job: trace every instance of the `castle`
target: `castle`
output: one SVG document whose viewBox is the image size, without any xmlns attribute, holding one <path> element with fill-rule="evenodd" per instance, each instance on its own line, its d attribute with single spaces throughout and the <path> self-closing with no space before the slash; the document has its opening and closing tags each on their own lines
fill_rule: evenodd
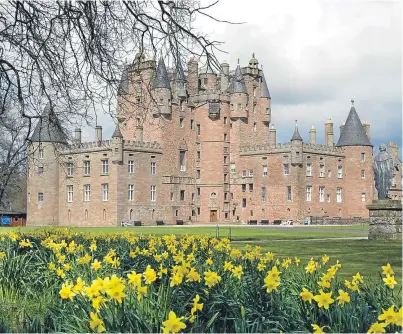
<svg viewBox="0 0 403 334">
<path fill-rule="evenodd" d="M 102 139 L 102 126 L 96 126 L 95 142 L 81 142 L 81 129 L 76 129 L 74 141 L 69 143 L 55 113 L 47 106 L 33 133 L 29 150 L 28 195 L 28 225 L 116 226 L 125 221 L 140 221 L 151 224 L 158 220 L 173 223 L 178 220 L 194 223 L 220 222 L 227 223 L 257 220 L 291 219 L 302 220 L 309 216 L 368 217 L 367 206 L 376 196 L 373 184 L 373 152 L 368 121 L 362 124 L 353 104 L 336 143 L 332 120 L 325 122 L 325 143 L 319 144 L 316 140 L 316 129 L 313 125 L 309 132 L 309 142 L 304 142 L 299 132 L 297 123 L 288 143 L 277 143 L 275 126 L 271 124 L 271 97 L 263 71 L 259 68 L 257 59 L 253 56 L 246 68 L 239 65 L 231 73 L 227 63 L 221 64 L 221 72 L 218 76 L 209 66 L 199 70 L 196 59 L 190 59 L 186 73 L 179 62 L 172 71 L 167 71 L 163 58 L 157 62 L 137 57 L 123 72 L 119 90 L 117 113 L 118 123 L 111 139 Z M 396 196 L 401 193 L 401 179 L 395 182 Z M 392 144 L 389 148 L 397 158 L 397 147 Z M 399 169 L 397 177 L 402 177 Z"/>
</svg>

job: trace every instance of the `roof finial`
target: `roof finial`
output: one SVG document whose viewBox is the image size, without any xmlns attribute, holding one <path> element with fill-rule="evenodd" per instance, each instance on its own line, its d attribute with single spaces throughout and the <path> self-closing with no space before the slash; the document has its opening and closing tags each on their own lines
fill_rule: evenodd
<svg viewBox="0 0 403 334">
<path fill-rule="evenodd" d="M 298 125 L 298 120 L 295 120 L 295 126 L 297 129 Z"/>
<path fill-rule="evenodd" d="M 351 101 L 353 107 L 354 105 L 354 99 L 352 97 Z"/>
<path fill-rule="evenodd" d="M 252 58 L 255 58 L 255 53 L 253 53 L 252 56 Z"/>
<path fill-rule="evenodd" d="M 238 57 L 238 66 L 240 63 L 240 59 Z"/>
</svg>

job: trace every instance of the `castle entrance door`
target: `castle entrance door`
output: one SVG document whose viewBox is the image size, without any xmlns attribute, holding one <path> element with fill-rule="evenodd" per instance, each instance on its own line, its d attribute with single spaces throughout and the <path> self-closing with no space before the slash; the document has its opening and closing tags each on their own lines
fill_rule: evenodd
<svg viewBox="0 0 403 334">
<path fill-rule="evenodd" d="M 211 210 L 210 213 L 210 222 L 217 222 L 217 210 Z"/>
</svg>

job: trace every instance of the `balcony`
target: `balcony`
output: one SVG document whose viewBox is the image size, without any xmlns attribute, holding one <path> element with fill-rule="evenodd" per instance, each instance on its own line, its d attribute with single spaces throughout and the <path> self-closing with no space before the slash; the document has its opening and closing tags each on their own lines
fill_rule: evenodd
<svg viewBox="0 0 403 334">
<path fill-rule="evenodd" d="M 252 177 L 241 177 L 243 178 L 238 178 L 238 182 L 236 183 L 243 184 L 247 184 L 254 183 L 254 178 Z"/>
</svg>

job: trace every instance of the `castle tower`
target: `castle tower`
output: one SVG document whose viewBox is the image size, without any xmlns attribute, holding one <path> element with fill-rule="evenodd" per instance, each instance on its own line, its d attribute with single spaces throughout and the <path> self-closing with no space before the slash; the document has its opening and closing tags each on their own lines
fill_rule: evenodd
<svg viewBox="0 0 403 334">
<path fill-rule="evenodd" d="M 260 98 L 265 102 L 262 105 L 264 109 L 265 113 L 265 117 L 263 118 L 265 123 L 270 123 L 271 121 L 271 97 L 266 80 L 264 74 L 263 74 L 261 78 L 261 84 L 260 89 L 261 87 Z"/>
<path fill-rule="evenodd" d="M 111 139 L 112 145 L 112 161 L 113 163 L 122 164 L 123 162 L 123 135 L 122 135 L 119 127 L 119 123 L 118 123 L 112 136 L 112 141 Z"/>
<path fill-rule="evenodd" d="M 325 126 L 325 145 L 328 146 L 334 146 L 334 136 L 333 127 L 333 123 L 331 119 L 330 119 L 326 121 Z"/>
<path fill-rule="evenodd" d="M 157 66 L 153 84 L 153 97 L 158 107 L 158 109 L 161 114 L 170 115 L 172 112 L 171 100 L 172 98 L 170 82 L 168 76 L 168 75 L 163 58 L 161 57 L 159 61 Z"/>
<path fill-rule="evenodd" d="M 295 129 L 293 135 L 291 139 L 291 164 L 294 165 L 301 165 L 303 161 L 302 156 L 303 156 L 302 151 L 302 146 L 303 140 L 299 133 L 298 128 L 297 119 L 295 122 Z"/>
<path fill-rule="evenodd" d="M 225 62 L 221 64 L 220 84 L 220 88 L 221 92 L 225 92 L 228 88 L 229 84 L 229 64 L 226 62 Z"/>
<path fill-rule="evenodd" d="M 271 125 L 269 129 L 269 137 L 268 139 L 270 147 L 275 148 L 276 146 L 276 129 L 274 125 Z"/>
<path fill-rule="evenodd" d="M 59 159 L 58 150 L 65 145 L 67 145 L 67 139 L 65 135 L 58 119 L 51 107 L 47 104 L 35 128 L 30 140 L 31 142 L 28 147 L 28 173 L 27 188 L 28 198 L 27 209 L 28 225 L 57 225 L 59 221 Z"/>
<path fill-rule="evenodd" d="M 244 78 L 242 74 L 240 66 L 238 60 L 238 65 L 236 69 L 235 73 L 228 90 L 231 95 L 230 98 L 230 104 L 231 118 L 247 118 L 248 114 L 247 108 L 248 102 L 248 96 Z"/>
<path fill-rule="evenodd" d="M 316 130 L 315 125 L 312 125 L 310 130 L 309 133 L 310 140 L 310 144 L 316 144 Z"/>
<path fill-rule="evenodd" d="M 182 100 L 186 99 L 187 95 L 186 90 L 186 78 L 181 64 L 179 60 L 176 67 L 176 76 L 175 80 L 176 88 L 176 95 L 178 99 Z"/>
<path fill-rule="evenodd" d="M 188 74 L 187 78 L 188 80 L 188 91 L 189 95 L 194 95 L 198 93 L 198 63 L 196 59 L 195 58 L 191 58 L 188 63 Z"/>
<path fill-rule="evenodd" d="M 217 89 L 217 76 L 213 69 L 211 68 L 210 64 L 207 64 L 206 67 L 201 69 L 199 77 L 200 83 L 199 88 L 200 90 L 204 90 L 213 91 Z"/>
<path fill-rule="evenodd" d="M 339 200 L 347 205 L 343 206 L 343 216 L 348 217 L 368 217 L 368 211 L 365 206 L 373 199 L 373 169 L 372 164 L 373 160 L 372 155 L 372 145 L 367 135 L 354 106 L 354 100 L 352 100 L 352 105 L 348 116 L 336 146 L 345 148 L 345 160 L 341 161 L 339 166 L 343 169 L 342 181 L 342 185 L 339 190 L 341 194 Z M 348 203 L 356 203 L 353 205 L 348 205 Z"/>
</svg>

